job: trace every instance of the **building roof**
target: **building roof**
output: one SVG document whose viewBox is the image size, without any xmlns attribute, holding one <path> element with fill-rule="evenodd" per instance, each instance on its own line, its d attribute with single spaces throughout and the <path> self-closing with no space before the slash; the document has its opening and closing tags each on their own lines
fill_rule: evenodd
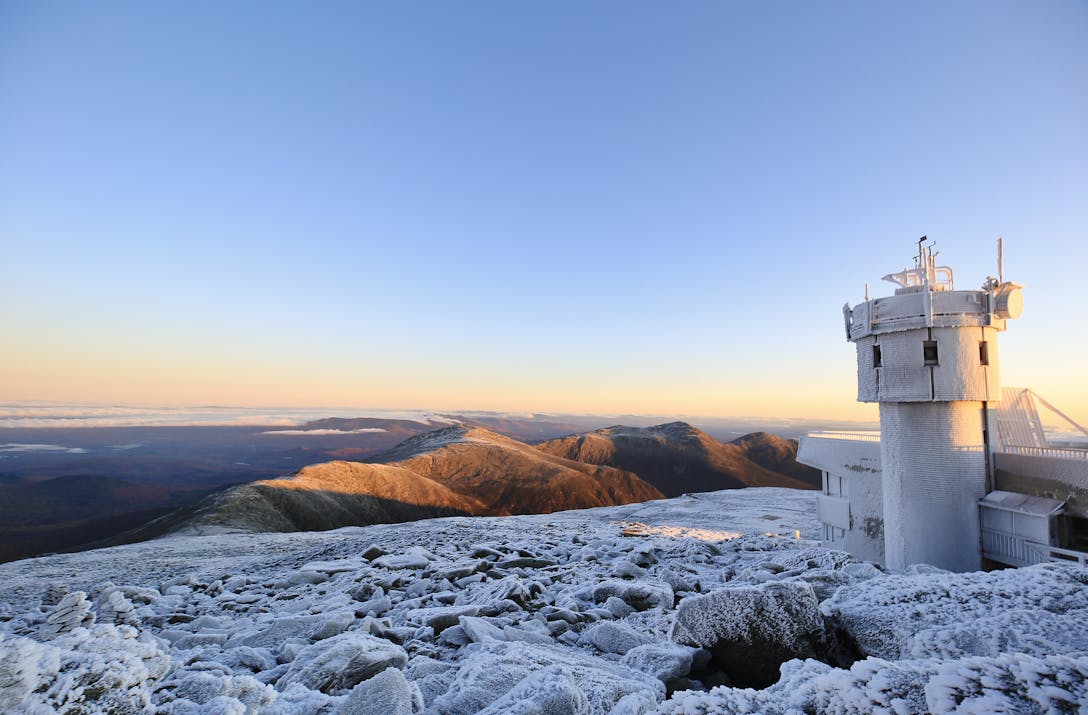
<svg viewBox="0 0 1088 715">
<path fill-rule="evenodd" d="M 981 505 L 1002 510 L 1042 516 L 1047 516 L 1061 512 L 1065 504 L 1063 500 L 1028 495 L 1020 493 L 996 490 L 986 494 L 980 501 Z"/>
</svg>

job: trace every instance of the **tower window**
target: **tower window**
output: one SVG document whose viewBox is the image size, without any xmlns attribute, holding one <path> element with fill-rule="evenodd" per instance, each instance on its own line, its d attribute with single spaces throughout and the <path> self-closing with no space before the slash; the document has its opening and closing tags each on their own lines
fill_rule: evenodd
<svg viewBox="0 0 1088 715">
<path fill-rule="evenodd" d="M 989 365 L 989 358 L 988 341 L 983 341 L 979 343 L 980 353 L 980 364 L 985 366 Z"/>
<path fill-rule="evenodd" d="M 881 347 L 878 345 L 873 345 L 873 367 L 875 368 L 882 367 L 882 362 Z"/>
<path fill-rule="evenodd" d="M 925 340 L 923 343 L 923 352 L 924 364 L 928 366 L 939 364 L 938 359 L 938 349 L 936 340 Z"/>
</svg>

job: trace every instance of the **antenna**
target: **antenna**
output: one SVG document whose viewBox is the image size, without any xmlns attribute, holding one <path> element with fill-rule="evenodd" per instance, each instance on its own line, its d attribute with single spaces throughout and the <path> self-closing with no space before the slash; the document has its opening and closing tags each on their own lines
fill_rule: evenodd
<svg viewBox="0 0 1088 715">
<path fill-rule="evenodd" d="M 998 283 L 1004 283 L 1003 276 L 1003 238 L 999 237 L 997 241 L 998 269 Z"/>
<path fill-rule="evenodd" d="M 869 284 L 865 282 L 865 301 L 868 302 L 870 301 L 870 295 Z"/>
</svg>

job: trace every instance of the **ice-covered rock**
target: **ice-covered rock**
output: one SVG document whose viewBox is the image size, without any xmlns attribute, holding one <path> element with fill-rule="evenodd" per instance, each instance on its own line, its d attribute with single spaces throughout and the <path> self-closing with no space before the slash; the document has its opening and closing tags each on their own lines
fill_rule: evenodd
<svg viewBox="0 0 1088 715">
<path fill-rule="evenodd" d="M 547 667 L 525 678 L 498 700 L 479 712 L 479 715 L 590 715 L 592 711 L 588 699 L 570 673 L 560 665 Z"/>
<path fill-rule="evenodd" d="M 41 602 L 43 606 L 56 606 L 70 591 L 68 584 L 64 583 L 56 583 L 50 585 L 43 594 Z"/>
<path fill-rule="evenodd" d="M 607 621 L 596 624 L 584 632 L 582 636 L 582 641 L 595 647 L 601 652 L 621 655 L 634 648 L 648 643 L 650 639 L 624 623 Z"/>
<path fill-rule="evenodd" d="M 470 642 L 482 642 L 488 640 L 506 640 L 503 630 L 482 618 L 467 616 L 461 616 L 459 620 L 460 625 Z"/>
<path fill-rule="evenodd" d="M 545 626 L 541 623 L 540 625 L 544 632 L 534 629 L 507 625 L 503 627 L 502 632 L 504 639 L 511 642 L 516 641 L 529 643 L 546 644 L 552 644 L 552 639 Z M 530 623 L 539 623 L 532 620 Z"/>
<path fill-rule="evenodd" d="M 39 631 L 40 637 L 45 640 L 50 639 L 79 627 L 87 628 L 95 622 L 95 615 L 92 611 L 92 605 L 83 591 L 76 591 L 67 594 L 61 599 L 48 615 L 46 622 Z"/>
<path fill-rule="evenodd" d="M 389 668 L 355 686 L 336 709 L 336 715 L 412 715 L 423 710 L 423 699 L 419 688 L 410 683 L 399 669 Z"/>
<path fill-rule="evenodd" d="M 907 658 L 941 657 L 951 659 L 970 655 L 996 656 L 1002 653 L 1024 653 L 1042 657 L 1057 654 L 1082 654 L 1088 652 L 1088 609 L 1076 609 L 1063 613 L 1035 610 L 1014 609 L 969 622 L 944 624 L 922 629 L 908 636 L 903 648 Z"/>
<path fill-rule="evenodd" d="M 892 662 L 876 658 L 861 660 L 848 669 L 838 669 L 814 660 L 792 661 L 783 665 L 781 681 L 764 690 L 719 687 L 707 692 L 679 692 L 655 711 L 655 715 L 705 715 L 731 713 L 770 715 L 795 715 L 799 713 L 833 713 L 837 715 L 956 713 L 963 715 L 1041 715 L 1082 712 L 1088 700 L 1088 657 L 1050 656 L 1041 658 L 1020 654 L 1002 654 L 995 657 L 974 657 L 949 661 L 930 659 Z"/>
<path fill-rule="evenodd" d="M 621 659 L 621 663 L 631 668 L 649 674 L 664 683 L 687 676 L 692 671 L 693 657 L 697 650 L 691 647 L 675 643 L 650 643 L 629 649 Z"/>
<path fill-rule="evenodd" d="M 97 601 L 97 619 L 102 622 L 120 625 L 138 625 L 139 619 L 136 613 L 134 604 L 127 598 L 121 590 L 114 588 L 103 594 Z"/>
<path fill-rule="evenodd" d="M 417 655 L 410 659 L 405 672 L 412 682 L 420 688 L 425 706 L 429 706 L 435 698 L 448 690 L 456 675 L 458 669 L 451 664 L 427 656 Z"/>
<path fill-rule="evenodd" d="M 403 669 L 407 663 L 407 655 L 403 648 L 373 636 L 355 631 L 350 631 L 303 648 L 296 656 L 288 669 L 276 682 L 276 688 L 282 690 L 296 682 L 310 689 L 336 695 L 389 668 Z"/>
<path fill-rule="evenodd" d="M 389 569 L 397 569 L 420 570 L 428 567 L 437 559 L 435 555 L 420 547 L 412 547 L 400 554 L 388 554 L 372 560 L 374 565 Z"/>
<path fill-rule="evenodd" d="M 671 608 L 674 603 L 674 593 L 671 586 L 666 583 L 650 581 L 627 581 L 610 579 L 581 590 L 575 595 L 581 599 L 598 604 L 605 603 L 611 596 L 620 599 L 638 612 L 653 608 Z"/>
<path fill-rule="evenodd" d="M 0 713 L 103 712 L 136 713 L 151 709 L 151 695 L 170 668 L 170 659 L 163 641 L 141 633 L 132 627 L 97 624 L 65 631 L 44 644 L 22 636 L 5 636 L 0 639 Z"/>
<path fill-rule="evenodd" d="M 465 589 L 457 598 L 455 602 L 458 605 L 470 605 L 491 604 L 506 601 L 510 601 L 520 606 L 526 605 L 532 598 L 533 594 L 523 579 L 511 576 L 506 576 L 500 579 L 475 585 Z"/>
<path fill-rule="evenodd" d="M 407 620 L 432 628 L 435 633 L 439 633 L 445 629 L 458 624 L 460 619 L 465 616 L 477 616 L 480 612 L 480 608 L 476 606 L 462 606 L 443 606 L 413 609 L 406 614 Z"/>
<path fill-rule="evenodd" d="M 481 711 L 511 691 L 526 678 L 551 666 L 558 666 L 572 677 L 587 699 L 590 713 L 609 713 L 622 698 L 636 693 L 656 704 L 664 697 L 664 686 L 658 681 L 630 668 L 561 648 L 520 643 L 489 642 L 469 647 L 475 650 L 467 654 L 448 691 L 435 700 L 432 707 L 440 715 L 470 715 Z"/>
<path fill-rule="evenodd" d="M 176 706 L 167 709 L 171 712 L 220 712 L 229 707 L 236 707 L 231 702 L 238 703 L 243 713 L 257 713 L 265 709 L 277 699 L 277 693 L 271 686 L 260 682 L 251 676 L 237 676 L 222 672 L 182 669 L 172 673 L 162 684 L 157 693 L 161 705 L 177 702 Z"/>
<path fill-rule="evenodd" d="M 897 576 L 791 536 L 796 529 L 818 534 L 810 494 L 774 489 L 733 491 L 603 510 L 501 518 L 460 518 L 312 533 L 179 537 L 115 548 L 0 565 L 0 713 L 119 713 L 299 715 L 365 708 L 392 715 L 407 703 L 432 715 L 486 712 L 642 714 L 655 709 L 673 715 L 945 712 L 1076 712 L 1085 698 L 1088 608 L 1088 570 L 1073 565 L 1036 567 L 992 574 L 954 574 L 919 567 Z M 705 614 L 694 618 L 697 595 L 741 588 L 763 593 L 809 588 L 816 599 L 827 596 L 819 620 L 829 622 L 826 661 L 851 665 L 839 668 L 814 660 L 787 660 L 780 681 L 761 691 L 729 687 L 722 662 L 705 649 L 670 642 L 670 628 L 714 635 L 724 620 L 748 661 L 761 653 L 762 627 L 804 638 L 795 600 L 716 612 L 708 600 Z M 887 658 L 835 659 L 835 643 L 849 644 L 847 630 Z M 712 521 L 748 535 L 709 543 L 674 528 L 704 529 Z M 765 516 L 782 505 L 790 539 L 764 536 Z M 635 536 L 619 536 L 620 524 L 637 520 L 646 527 Z M 635 580 L 615 578 L 633 565 L 648 572 Z M 632 633 L 648 642 L 616 646 Z M 677 626 L 677 595 L 685 618 Z M 139 626 L 110 624 L 134 618 Z"/>
<path fill-rule="evenodd" d="M 296 638 L 306 641 L 314 641 L 332 637 L 343 632 L 356 618 L 353 612 L 344 611 L 324 614 L 282 616 L 271 620 L 255 629 L 242 631 L 228 638 L 225 644 L 230 647 L 244 646 L 257 647 L 277 647 L 283 644 L 287 639 Z"/>
<path fill-rule="evenodd" d="M 685 645 L 705 648 L 711 651 L 718 666 L 726 672 L 734 684 L 764 688 L 778 679 L 778 666 L 794 658 L 814 657 L 821 654 L 824 637 L 824 622 L 814 592 L 808 584 L 795 582 L 772 582 L 760 586 L 726 588 L 705 595 L 688 597 L 681 602 L 677 610 L 671 633 L 672 640 Z"/>
<path fill-rule="evenodd" d="M 989 655 L 1002 646 L 1000 642 L 1019 643 L 1037 654 L 1075 651 L 1088 641 L 1088 621 L 1063 618 L 1067 614 L 1088 609 L 1088 569 L 1075 565 L 1051 563 L 1019 569 L 957 574 L 941 571 L 916 575 L 887 575 L 842 587 L 820 607 L 850 634 L 864 654 L 891 659 L 937 655 Z M 958 626 L 982 620 L 989 629 L 1001 629 L 1002 635 L 989 638 L 983 633 L 974 638 Z M 1049 652 L 1046 645 L 1031 645 L 1052 636 L 1057 640 Z M 1067 633 L 1059 634 L 1064 625 L 1069 627 Z"/>
</svg>

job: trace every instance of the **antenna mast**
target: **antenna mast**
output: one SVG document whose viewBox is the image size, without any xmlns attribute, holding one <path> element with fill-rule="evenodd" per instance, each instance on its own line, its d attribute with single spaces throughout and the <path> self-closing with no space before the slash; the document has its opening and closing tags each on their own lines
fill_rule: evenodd
<svg viewBox="0 0 1088 715">
<path fill-rule="evenodd" d="M 998 283 L 1004 283 L 1003 276 L 1003 238 L 999 237 L 997 240 L 998 266 Z"/>
</svg>

